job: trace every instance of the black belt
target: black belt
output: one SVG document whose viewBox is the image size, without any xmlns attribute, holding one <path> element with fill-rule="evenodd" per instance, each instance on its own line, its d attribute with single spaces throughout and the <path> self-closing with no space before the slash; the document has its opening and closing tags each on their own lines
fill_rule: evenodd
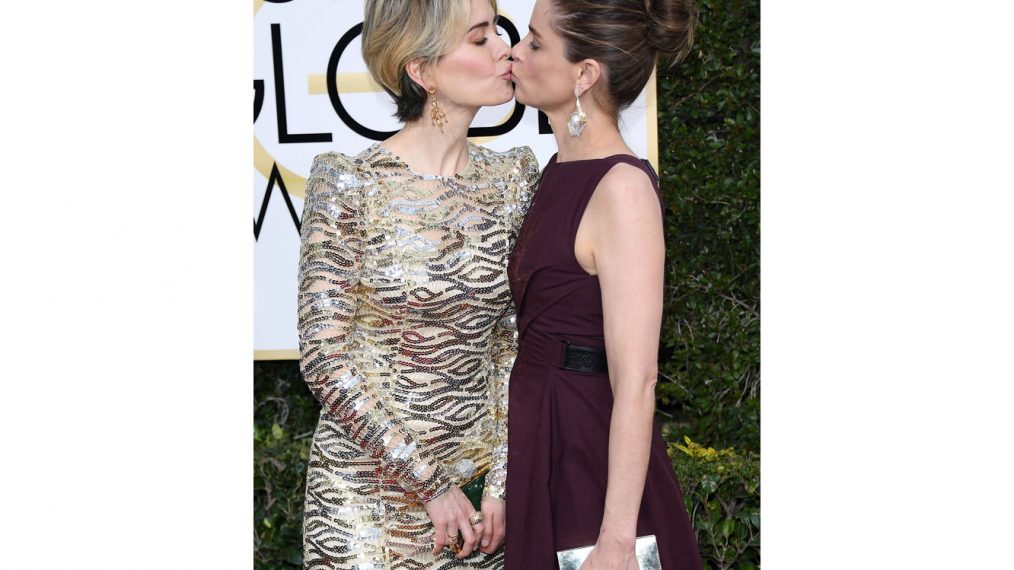
<svg viewBox="0 0 1014 570">
<path fill-rule="evenodd" d="M 607 364 L 606 353 L 604 349 L 580 346 L 564 341 L 564 349 L 560 369 L 589 373 L 608 373 Z"/>
</svg>

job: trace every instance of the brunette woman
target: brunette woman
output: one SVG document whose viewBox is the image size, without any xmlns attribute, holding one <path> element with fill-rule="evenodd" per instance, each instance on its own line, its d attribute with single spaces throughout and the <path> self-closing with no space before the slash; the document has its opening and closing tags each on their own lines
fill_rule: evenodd
<svg viewBox="0 0 1014 570">
<path fill-rule="evenodd" d="M 657 177 L 649 165 L 634 154 L 619 133 L 618 112 L 633 102 L 649 80 L 659 55 L 679 60 L 689 51 L 696 14 L 689 0 L 537 0 L 530 21 L 530 34 L 512 49 L 516 100 L 547 113 L 559 150 L 548 163 L 510 260 L 509 275 L 518 313 L 519 351 L 510 381 L 506 568 L 520 570 L 554 568 L 557 551 L 594 545 L 583 569 L 637 569 L 635 538 L 655 535 L 662 569 L 701 569 L 694 535 L 664 443 L 653 420 L 664 271 L 663 212 Z"/>
</svg>

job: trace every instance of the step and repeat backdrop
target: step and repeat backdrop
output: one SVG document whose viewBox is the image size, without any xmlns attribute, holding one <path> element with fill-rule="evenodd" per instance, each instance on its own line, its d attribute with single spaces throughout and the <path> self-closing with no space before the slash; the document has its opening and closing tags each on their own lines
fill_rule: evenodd
<svg viewBox="0 0 1014 570">
<path fill-rule="evenodd" d="M 255 262 L 254 301 L 254 359 L 298 359 L 296 309 L 299 230 L 306 180 L 314 155 L 332 150 L 352 155 L 396 132 L 401 126 L 393 116 L 395 106 L 387 94 L 371 79 L 362 60 L 360 40 L 364 0 L 254 0 L 254 122 L 253 229 Z M 471 141 L 499 150 L 524 145 L 532 148 L 543 167 L 555 151 L 555 143 L 544 114 L 511 101 L 501 106 L 480 109 L 468 133 Z M 657 165 L 655 80 L 651 81 L 636 102 L 621 115 L 621 130 L 634 151 Z M 499 0 L 498 26 L 505 41 L 514 46 L 526 34 L 534 0 Z"/>
</svg>

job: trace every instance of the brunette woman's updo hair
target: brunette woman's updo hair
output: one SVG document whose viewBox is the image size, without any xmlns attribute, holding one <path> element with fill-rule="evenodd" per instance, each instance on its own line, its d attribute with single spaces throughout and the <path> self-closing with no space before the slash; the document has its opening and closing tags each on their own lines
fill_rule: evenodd
<svg viewBox="0 0 1014 570">
<path fill-rule="evenodd" d="M 605 67 L 607 106 L 617 113 L 635 100 L 646 84 L 658 59 L 667 60 L 674 64 L 687 56 L 692 45 L 694 29 L 697 23 L 697 10 L 693 0 L 551 0 L 551 19 L 553 27 L 563 38 L 566 44 L 566 56 L 571 63 L 587 59 L 596 60 Z"/>
</svg>

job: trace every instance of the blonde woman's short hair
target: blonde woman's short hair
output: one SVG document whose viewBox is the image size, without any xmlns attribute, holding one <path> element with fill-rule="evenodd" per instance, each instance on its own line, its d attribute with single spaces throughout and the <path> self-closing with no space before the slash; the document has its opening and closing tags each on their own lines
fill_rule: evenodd
<svg viewBox="0 0 1014 570">
<path fill-rule="evenodd" d="M 421 116 L 427 95 L 424 89 L 413 81 L 405 70 L 408 63 L 417 58 L 423 58 L 426 65 L 431 64 L 454 48 L 461 39 L 470 14 L 470 0 L 366 0 L 362 37 L 362 54 L 367 67 L 375 81 L 391 95 L 397 106 L 396 117 L 403 122 L 414 120 Z M 490 0 L 496 14 L 496 0 Z"/>
</svg>

